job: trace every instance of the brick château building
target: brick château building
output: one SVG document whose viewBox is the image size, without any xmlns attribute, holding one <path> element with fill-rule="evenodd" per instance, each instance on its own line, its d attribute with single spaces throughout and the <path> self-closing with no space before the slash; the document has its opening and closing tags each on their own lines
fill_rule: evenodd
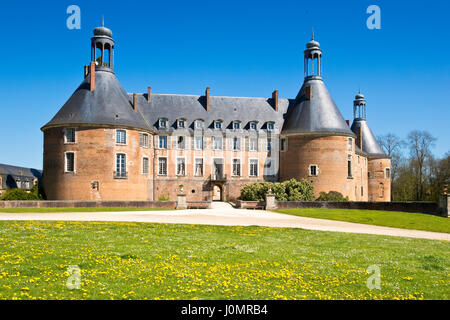
<svg viewBox="0 0 450 320">
<path fill-rule="evenodd" d="M 91 42 L 91 66 L 85 66 L 84 81 L 49 123 L 42 127 L 44 135 L 43 184 L 48 200 L 157 200 L 163 198 L 175 199 L 181 188 L 189 200 L 225 200 L 237 198 L 243 185 L 258 181 L 282 181 L 293 178 L 311 180 L 317 196 L 321 191 L 337 191 L 355 201 L 390 201 L 390 160 L 380 147 L 366 121 L 365 114 L 366 102 L 363 94 L 356 95 L 354 103 L 354 122 L 345 121 L 326 88 L 322 78 L 322 49 L 314 39 L 307 43 L 304 53 L 305 81 L 295 99 L 279 99 L 277 90 L 268 98 L 225 97 L 211 96 L 209 86 L 204 95 L 153 94 L 149 86 L 146 94 L 129 94 L 122 87 L 114 73 L 114 42 L 111 31 L 103 26 L 95 29 Z"/>
</svg>

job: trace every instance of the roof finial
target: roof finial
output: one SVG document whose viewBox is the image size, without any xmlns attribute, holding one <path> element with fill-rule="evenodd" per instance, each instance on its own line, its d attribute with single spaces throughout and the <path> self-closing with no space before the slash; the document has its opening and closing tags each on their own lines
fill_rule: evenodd
<svg viewBox="0 0 450 320">
<path fill-rule="evenodd" d="M 314 28 L 312 28 L 312 41 L 314 41 Z"/>
<path fill-rule="evenodd" d="M 104 27 L 104 15 L 102 15 L 102 27 Z"/>
</svg>

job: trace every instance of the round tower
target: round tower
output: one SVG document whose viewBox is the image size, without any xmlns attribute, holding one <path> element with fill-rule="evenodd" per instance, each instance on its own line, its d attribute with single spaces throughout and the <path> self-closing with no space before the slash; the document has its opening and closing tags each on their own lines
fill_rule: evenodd
<svg viewBox="0 0 450 320">
<path fill-rule="evenodd" d="M 44 134 L 43 177 L 43 186 L 49 200 L 153 200 L 153 149 L 152 141 L 153 127 L 145 121 L 139 109 L 147 102 L 143 95 L 129 95 L 123 88 L 114 74 L 114 43 L 111 30 L 103 26 L 94 29 L 94 35 L 91 40 L 91 61 L 90 68 L 85 68 L 85 79 L 53 118 L 53 119 L 41 128 Z"/>
<path fill-rule="evenodd" d="M 304 83 L 287 115 L 281 134 L 282 138 L 287 140 L 287 150 L 280 153 L 280 180 L 297 179 L 307 179 L 313 183 L 316 196 L 323 192 L 336 191 L 346 196 L 351 200 L 355 200 L 354 178 L 356 169 L 354 164 L 356 160 L 354 139 L 355 135 L 350 129 L 328 91 L 323 81 L 322 64 L 322 51 L 319 44 L 314 38 L 314 33 L 311 40 L 307 43 L 304 52 L 304 63 L 305 71 Z"/>
<path fill-rule="evenodd" d="M 368 201 L 390 201 L 391 195 L 391 188 L 390 173 L 391 159 L 385 153 L 377 141 L 366 120 L 366 100 L 363 94 L 360 91 L 355 97 L 353 104 L 354 120 L 351 129 L 356 135 L 356 147 L 362 151 L 367 157 L 368 166 L 367 167 L 368 193 Z"/>
</svg>

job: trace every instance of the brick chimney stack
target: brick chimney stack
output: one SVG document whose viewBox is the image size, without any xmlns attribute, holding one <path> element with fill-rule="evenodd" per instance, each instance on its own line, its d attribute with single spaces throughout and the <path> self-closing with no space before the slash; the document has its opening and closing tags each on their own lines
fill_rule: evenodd
<svg viewBox="0 0 450 320">
<path fill-rule="evenodd" d="M 148 103 L 152 102 L 151 101 L 151 86 L 148 86 Z"/>
<path fill-rule="evenodd" d="M 92 61 L 90 64 L 90 90 L 91 92 L 95 90 L 95 62 Z"/>
<path fill-rule="evenodd" d="M 206 87 L 205 98 L 206 96 L 206 111 L 209 112 L 210 108 L 210 87 L 208 87 L 210 86 Z"/>
<path fill-rule="evenodd" d="M 137 93 L 134 93 L 133 96 L 133 109 L 136 113 L 137 111 Z"/>
<path fill-rule="evenodd" d="M 278 90 L 274 90 L 276 91 L 273 91 L 272 96 L 273 103 L 274 105 L 275 111 L 278 111 L 279 102 L 278 97 Z"/>
</svg>

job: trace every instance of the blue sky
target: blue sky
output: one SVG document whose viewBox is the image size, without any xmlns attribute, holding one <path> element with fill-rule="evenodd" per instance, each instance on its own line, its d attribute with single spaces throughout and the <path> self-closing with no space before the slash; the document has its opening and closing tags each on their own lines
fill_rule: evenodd
<svg viewBox="0 0 450 320">
<path fill-rule="evenodd" d="M 323 65 L 324 81 L 345 119 L 352 119 L 352 101 L 360 86 L 367 99 L 367 119 L 376 135 L 391 133 L 404 137 L 412 129 L 427 130 L 438 139 L 433 152 L 440 157 L 450 150 L 450 89 L 449 1 L 258 1 L 132 1 L 74 1 L 2 2 L 0 14 L 2 49 L 0 53 L 0 109 L 0 163 L 42 168 L 43 137 L 40 127 L 50 120 L 82 81 L 83 67 L 90 60 L 90 40 L 93 28 L 101 24 L 101 16 L 105 15 L 105 25 L 111 29 L 116 42 L 115 72 L 127 92 L 144 92 L 149 84 L 155 93 L 202 94 L 206 86 L 211 86 L 211 95 L 270 97 L 273 90 L 278 89 L 281 98 L 294 98 L 303 83 L 303 50 L 310 39 L 312 26 L 323 51 Z M 71 3 L 81 7 L 81 30 L 69 30 L 66 26 L 66 9 Z M 381 7 L 381 30 L 368 30 L 366 9 L 371 3 Z"/>
</svg>

